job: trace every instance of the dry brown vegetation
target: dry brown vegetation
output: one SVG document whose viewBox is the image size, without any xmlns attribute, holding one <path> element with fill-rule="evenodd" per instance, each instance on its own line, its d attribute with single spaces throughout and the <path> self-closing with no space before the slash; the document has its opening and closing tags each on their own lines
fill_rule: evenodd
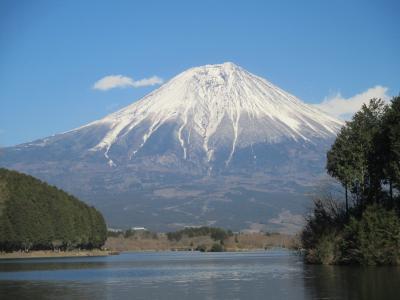
<svg viewBox="0 0 400 300">
<path fill-rule="evenodd" d="M 179 241 L 169 240 L 165 234 L 159 233 L 160 234 L 146 235 L 137 234 L 126 238 L 122 235 L 115 237 L 109 237 L 106 242 L 105 248 L 114 251 L 157 251 L 180 250 L 194 250 L 200 246 L 210 249 L 217 242 L 209 236 L 202 236 L 192 237 L 184 236 Z M 242 233 L 238 234 L 235 234 L 224 240 L 223 244 L 225 251 L 240 251 L 266 249 L 276 247 L 282 247 L 292 249 L 298 248 L 297 237 L 291 235 L 275 233 L 271 234 L 261 233 Z"/>
<path fill-rule="evenodd" d="M 106 256 L 112 254 L 114 254 L 109 251 L 96 249 L 94 250 L 82 250 L 60 251 L 42 250 L 24 252 L 26 251 L 3 252 L 0 252 L 0 259 L 15 259 L 36 258 L 59 257 L 72 257 L 95 256 Z"/>
</svg>

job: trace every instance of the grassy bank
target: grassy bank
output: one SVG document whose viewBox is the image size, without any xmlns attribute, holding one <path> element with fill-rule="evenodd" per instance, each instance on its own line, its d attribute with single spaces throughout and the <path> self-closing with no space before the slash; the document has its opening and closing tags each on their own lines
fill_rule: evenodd
<svg viewBox="0 0 400 300">
<path fill-rule="evenodd" d="M 101 250 L 97 249 L 98 250 L 83 250 L 61 251 L 45 251 L 47 250 L 34 251 L 24 252 L 26 251 L 4 252 L 0 252 L 0 259 L 16 259 L 39 258 L 51 258 L 72 257 L 105 256 L 113 254 L 112 251 Z"/>
</svg>

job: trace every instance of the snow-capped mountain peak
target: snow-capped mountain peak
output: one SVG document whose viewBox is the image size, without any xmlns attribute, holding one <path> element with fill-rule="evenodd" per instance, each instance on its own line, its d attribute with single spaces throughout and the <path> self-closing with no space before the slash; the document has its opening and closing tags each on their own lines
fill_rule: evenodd
<svg viewBox="0 0 400 300">
<path fill-rule="evenodd" d="M 200 143 L 208 161 L 213 160 L 213 155 L 221 146 L 230 148 L 229 154 L 225 159 L 227 165 L 231 160 L 237 147 L 243 147 L 262 142 L 274 143 L 287 139 L 310 141 L 314 138 L 326 138 L 336 134 L 342 123 L 311 106 L 304 103 L 295 97 L 262 78 L 250 73 L 244 69 L 230 62 L 221 64 L 200 66 L 189 69 L 176 76 L 158 89 L 136 102 L 89 125 L 107 124 L 109 130 L 97 145 L 93 147 L 91 151 L 103 151 L 111 166 L 113 162 L 109 155 L 110 148 L 121 139 L 137 128 L 146 124 L 147 128 L 143 133 L 140 142 L 136 143 L 135 149 L 130 149 L 129 159 L 137 154 L 155 132 L 168 123 L 174 122 L 176 126 L 174 134 L 182 149 L 182 158 L 187 159 L 189 154 L 190 136 L 194 136 Z"/>
</svg>

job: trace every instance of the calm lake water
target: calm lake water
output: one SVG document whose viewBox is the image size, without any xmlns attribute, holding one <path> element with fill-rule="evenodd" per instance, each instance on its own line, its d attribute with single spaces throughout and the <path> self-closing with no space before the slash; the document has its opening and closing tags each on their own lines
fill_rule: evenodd
<svg viewBox="0 0 400 300">
<path fill-rule="evenodd" d="M 400 299 L 400 267 L 374 267 L 316 266 L 303 265 L 300 257 L 291 251 L 275 250 L 262 252 L 228 253 L 166 252 L 158 253 L 124 253 L 117 256 L 99 257 L 33 259 L 0 261 L 0 299 L 175 299 L 333 299 Z"/>
</svg>

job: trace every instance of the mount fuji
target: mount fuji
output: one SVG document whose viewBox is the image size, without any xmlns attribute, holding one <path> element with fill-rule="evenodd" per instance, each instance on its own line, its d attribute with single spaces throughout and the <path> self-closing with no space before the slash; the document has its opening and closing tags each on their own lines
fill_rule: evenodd
<svg viewBox="0 0 400 300">
<path fill-rule="evenodd" d="M 232 63 L 195 67 L 181 73 L 159 88 L 138 101 L 101 119 L 70 131 L 28 143 L 0 149 L 0 166 L 29 173 L 68 191 L 97 206 L 105 215 L 109 225 L 114 227 L 145 226 L 154 230 L 170 230 L 184 226 L 203 225 L 219 226 L 236 229 L 295 231 L 301 224 L 302 220 L 300 216 L 308 205 L 307 193 L 312 189 L 313 182 L 324 174 L 325 154 L 343 123 L 306 103 L 269 82 Z"/>
</svg>

